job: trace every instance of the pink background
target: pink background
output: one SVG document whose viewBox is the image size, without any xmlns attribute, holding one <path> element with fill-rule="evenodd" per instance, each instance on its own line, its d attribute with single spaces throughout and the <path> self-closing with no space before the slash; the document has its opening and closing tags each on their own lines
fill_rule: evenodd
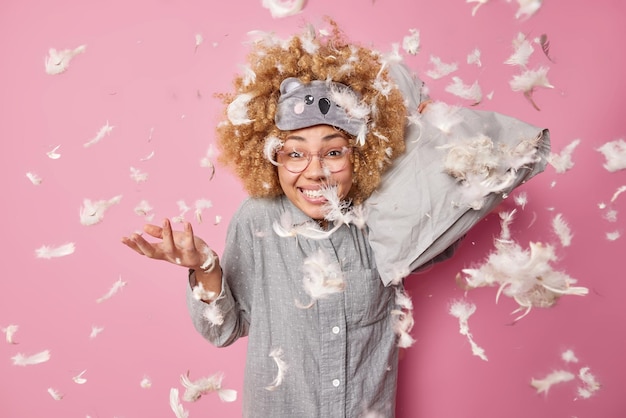
<svg viewBox="0 0 626 418">
<path fill-rule="evenodd" d="M 138 229 L 146 221 L 133 210 L 144 199 L 152 205 L 155 222 L 181 214 L 176 202 L 183 199 L 191 208 L 184 218 L 220 253 L 229 219 L 244 195 L 237 180 L 218 165 L 214 177 L 199 163 L 214 142 L 213 129 L 222 109 L 212 94 L 230 90 L 230 80 L 244 61 L 248 30 L 274 31 L 286 37 L 307 21 L 321 24 L 326 13 L 337 20 L 351 39 L 388 51 L 414 28 L 420 31 L 422 51 L 406 60 L 430 86 L 432 97 L 453 104 L 471 104 L 445 91 L 453 75 L 469 84 L 478 81 L 486 97 L 477 108 L 498 111 L 551 129 L 553 151 L 559 153 L 576 138 L 581 142 L 572 155 L 574 166 L 563 174 L 551 167 L 515 192 L 526 192 L 529 200 L 512 225 L 513 237 L 525 248 L 529 241 L 554 244 L 559 258 L 555 266 L 591 290 L 587 296 L 564 296 L 553 308 L 537 309 L 512 326 L 514 302 L 505 296 L 496 304 L 494 287 L 463 292 L 454 281 L 461 269 L 482 263 L 501 228 L 495 212 L 471 231 L 455 258 L 407 281 L 414 305 L 416 344 L 402 354 L 397 417 L 517 418 L 526 417 L 626 417 L 624 382 L 626 367 L 624 236 L 612 241 L 605 236 L 609 232 L 626 233 L 626 193 L 609 202 L 617 189 L 626 184 L 626 170 L 608 172 L 598 146 L 625 137 L 626 67 L 623 55 L 626 8 L 622 0 L 576 1 L 546 0 L 534 16 L 516 19 L 517 1 L 490 0 L 472 16 L 473 4 L 458 0 L 309 0 L 299 15 L 274 19 L 260 1 L 138 0 L 134 1 L 4 0 L 0 6 L 0 45 L 3 56 L 0 101 L 3 268 L 0 296 L 0 328 L 19 325 L 13 344 L 0 340 L 0 417 L 169 417 L 169 388 L 182 388 L 178 377 L 189 370 L 192 380 L 223 371 L 223 387 L 241 391 L 246 339 L 226 349 L 214 348 L 197 334 L 188 319 L 184 299 L 187 272 L 175 266 L 140 258 L 120 243 L 120 238 Z M 554 62 L 549 61 L 536 46 L 528 67 L 548 66 L 552 89 L 538 89 L 533 96 L 541 110 L 535 110 L 521 93 L 512 91 L 508 82 L 520 70 L 504 63 L 513 51 L 512 42 L 521 31 L 531 39 L 547 33 Z M 547 395 L 536 393 L 529 381 L 562 369 L 575 373 L 587 366 L 602 386 L 589 400 L 577 396 L 578 379 L 553 386 Z M 478 308 L 468 322 L 475 342 L 485 349 L 488 362 L 472 355 L 468 340 L 459 333 L 458 320 L 447 313 L 451 301 L 464 298 Z M 242 403 L 222 403 L 214 393 L 184 405 L 192 416 L 239 417 Z M 66 73 L 48 76 L 43 65 L 49 48 L 72 49 L 84 44 L 87 50 L 73 59 Z M 82 226 L 78 215 L 84 199 L 106 200 L 123 195 L 97 225 Z M 460 64 L 457 72 L 436 81 L 426 76 L 432 55 Z M 66 258 L 38 259 L 34 251 L 45 245 L 53 247 L 73 241 L 77 250 Z M 569 225 L 574 235 L 570 247 L 560 246 L 550 223 L 558 212 Z M 19 353 L 29 355 L 50 349 L 50 361 L 24 367 L 13 365 L 12 357 Z M 193 215 L 195 200 L 210 199 L 214 207 L 204 210 L 201 224 Z M 83 147 L 108 122 L 114 129 L 96 145 Z M 120 278 L 127 284 L 109 299 L 96 303 Z M 481 50 L 482 67 L 465 62 L 473 48 Z M 146 183 L 130 179 L 130 166 L 149 174 Z M 568 348 L 576 354 L 579 363 L 565 363 L 560 356 Z M 50 386 L 65 395 L 57 402 L 46 392 Z M 37 186 L 28 180 L 26 172 L 36 173 L 43 181 Z M 45 154 L 59 145 L 60 158 L 53 160 Z M 81 385 L 71 379 L 83 371 L 87 382 Z M 613 222 L 604 217 L 609 208 L 618 214 Z M 511 198 L 502 204 L 502 210 L 517 207 Z M 104 328 L 95 338 L 90 338 L 92 326 Z M 139 386 L 145 376 L 153 383 L 149 389 Z M 195 48 L 195 34 L 201 34 L 205 42 Z"/>
</svg>

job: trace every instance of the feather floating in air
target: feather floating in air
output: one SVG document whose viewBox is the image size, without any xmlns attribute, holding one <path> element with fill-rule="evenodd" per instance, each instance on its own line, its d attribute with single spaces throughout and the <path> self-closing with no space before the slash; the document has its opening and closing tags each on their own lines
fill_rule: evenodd
<svg viewBox="0 0 626 418">
<path fill-rule="evenodd" d="M 54 258 L 62 257 L 73 254 L 75 250 L 75 243 L 68 243 L 55 247 L 43 246 L 36 250 L 36 254 L 37 258 L 49 259 Z"/>
<path fill-rule="evenodd" d="M 86 45 L 82 45 L 72 49 L 57 50 L 54 48 L 49 48 L 48 55 L 45 60 L 45 70 L 47 74 L 56 75 L 65 72 L 69 68 L 70 62 L 76 55 L 84 53 L 86 49 Z"/>
</svg>

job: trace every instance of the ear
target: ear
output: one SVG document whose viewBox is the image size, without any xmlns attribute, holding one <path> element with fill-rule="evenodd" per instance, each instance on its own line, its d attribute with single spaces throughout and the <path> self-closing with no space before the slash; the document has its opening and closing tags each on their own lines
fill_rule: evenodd
<svg viewBox="0 0 626 418">
<path fill-rule="evenodd" d="M 291 92 L 303 85 L 303 83 L 297 78 L 293 77 L 289 77 L 281 82 L 280 89 L 280 90 L 281 95 Z"/>
</svg>

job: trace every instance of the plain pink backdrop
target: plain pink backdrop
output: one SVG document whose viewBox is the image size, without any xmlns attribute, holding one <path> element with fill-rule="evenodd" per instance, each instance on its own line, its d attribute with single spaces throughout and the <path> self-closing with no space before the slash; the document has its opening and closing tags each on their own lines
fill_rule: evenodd
<svg viewBox="0 0 626 418">
<path fill-rule="evenodd" d="M 626 136 L 626 67 L 621 45 L 626 39 L 626 7 L 622 0 L 580 1 L 546 0 L 535 15 L 516 19 L 517 1 L 490 0 L 471 15 L 475 4 L 457 0 L 309 0 L 299 15 L 275 19 L 259 0 L 212 2 L 193 0 L 26 1 L 4 0 L 0 6 L 0 47 L 5 57 L 0 72 L 0 113 L 3 265 L 0 298 L 0 328 L 19 325 L 14 344 L 0 341 L 0 417 L 170 417 L 169 388 L 182 388 L 178 378 L 189 370 L 192 379 L 223 372 L 223 386 L 241 391 L 246 339 L 226 349 L 214 349 L 193 330 L 184 302 L 186 272 L 175 266 L 140 258 L 120 243 L 120 238 L 140 228 L 145 220 L 133 210 L 142 199 L 151 203 L 155 222 L 180 214 L 180 199 L 193 208 L 184 217 L 220 253 L 229 219 L 244 195 L 237 180 L 218 165 L 212 178 L 210 169 L 199 164 L 214 142 L 213 130 L 222 110 L 213 93 L 230 91 L 232 78 L 244 61 L 249 30 L 274 31 L 284 36 L 300 29 L 305 22 L 323 25 L 323 15 L 334 17 L 351 39 L 387 52 L 414 28 L 420 32 L 422 50 L 415 56 L 406 55 L 407 63 L 422 75 L 434 98 L 453 104 L 471 104 L 444 91 L 454 75 L 470 84 L 477 80 L 486 96 L 478 108 L 498 111 L 550 129 L 553 151 L 559 153 L 576 138 L 581 141 L 571 157 L 575 165 L 563 174 L 551 167 L 515 192 L 528 194 L 528 202 L 512 224 L 513 237 L 524 247 L 531 241 L 555 244 L 559 258 L 556 266 L 590 289 L 588 296 L 565 296 L 552 308 L 535 310 L 513 325 L 515 303 L 506 297 L 495 303 L 496 288 L 486 288 L 463 292 L 454 279 L 463 268 L 479 265 L 493 248 L 493 237 L 499 233 L 498 215 L 491 214 L 471 231 L 454 258 L 406 281 L 415 307 L 414 346 L 403 352 L 397 403 L 398 418 L 515 418 L 538 417 L 617 418 L 626 416 L 623 378 L 626 373 L 625 238 L 608 241 L 607 232 L 625 232 L 626 193 L 609 202 L 617 189 L 626 184 L 626 171 L 607 172 L 599 146 Z M 538 89 L 534 95 L 540 112 L 508 84 L 519 69 L 504 63 L 519 32 L 533 39 L 547 33 L 552 62 L 537 47 L 528 67 L 547 66 L 552 89 Z M 589 400 L 577 396 L 578 379 L 553 386 L 547 394 L 537 394 L 529 382 L 561 368 L 575 373 L 587 366 L 602 386 Z M 459 333 L 457 319 L 448 314 L 449 303 L 462 297 L 478 306 L 469 323 L 474 340 L 485 349 L 488 362 L 472 355 L 468 340 Z M 192 417 L 238 417 L 242 403 L 222 403 L 214 393 L 184 405 Z M 70 49 L 87 45 L 62 75 L 47 75 L 43 67 L 49 48 Z M 84 226 L 78 221 L 83 199 L 106 200 L 122 195 L 98 225 Z M 460 65 L 455 73 L 436 81 L 426 76 L 432 55 Z M 35 249 L 74 242 L 77 250 L 69 256 L 47 260 L 35 257 Z M 561 214 L 574 232 L 571 246 L 561 247 L 550 223 L 556 214 Z M 22 367 L 13 365 L 11 358 L 18 353 L 28 355 L 50 349 L 49 362 Z M 214 206 L 203 211 L 202 223 L 194 217 L 193 203 L 208 198 Z M 108 122 L 114 129 L 91 148 L 84 146 Z M 127 284 L 108 300 L 96 303 L 120 278 Z M 131 166 L 149 174 L 146 182 L 137 183 L 130 178 Z M 475 48 L 480 49 L 482 66 L 466 63 L 466 57 Z M 568 348 L 577 355 L 579 363 L 565 363 L 560 356 Z M 55 388 L 65 396 L 56 402 L 46 389 Z M 42 177 L 36 186 L 25 176 L 30 171 Z M 78 385 L 71 378 L 84 371 L 85 384 Z M 139 386 L 145 376 L 153 383 L 149 389 Z M 616 211 L 616 221 L 606 219 L 607 209 Z M 58 146 L 59 160 L 45 154 Z M 508 198 L 500 209 L 518 207 Z M 90 339 L 92 325 L 104 330 Z M 196 48 L 196 34 L 205 40 Z"/>
</svg>

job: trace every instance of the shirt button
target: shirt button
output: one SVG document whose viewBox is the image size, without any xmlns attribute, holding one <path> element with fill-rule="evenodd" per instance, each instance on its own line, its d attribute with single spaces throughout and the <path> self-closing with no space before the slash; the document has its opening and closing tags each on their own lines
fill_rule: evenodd
<svg viewBox="0 0 626 418">
<path fill-rule="evenodd" d="M 334 379 L 332 382 L 332 383 L 334 387 L 338 387 L 340 384 L 340 383 L 339 379 Z"/>
<path fill-rule="evenodd" d="M 332 329 L 332 333 L 335 334 L 339 334 L 340 330 L 341 329 L 337 326 L 334 326 Z"/>
</svg>

